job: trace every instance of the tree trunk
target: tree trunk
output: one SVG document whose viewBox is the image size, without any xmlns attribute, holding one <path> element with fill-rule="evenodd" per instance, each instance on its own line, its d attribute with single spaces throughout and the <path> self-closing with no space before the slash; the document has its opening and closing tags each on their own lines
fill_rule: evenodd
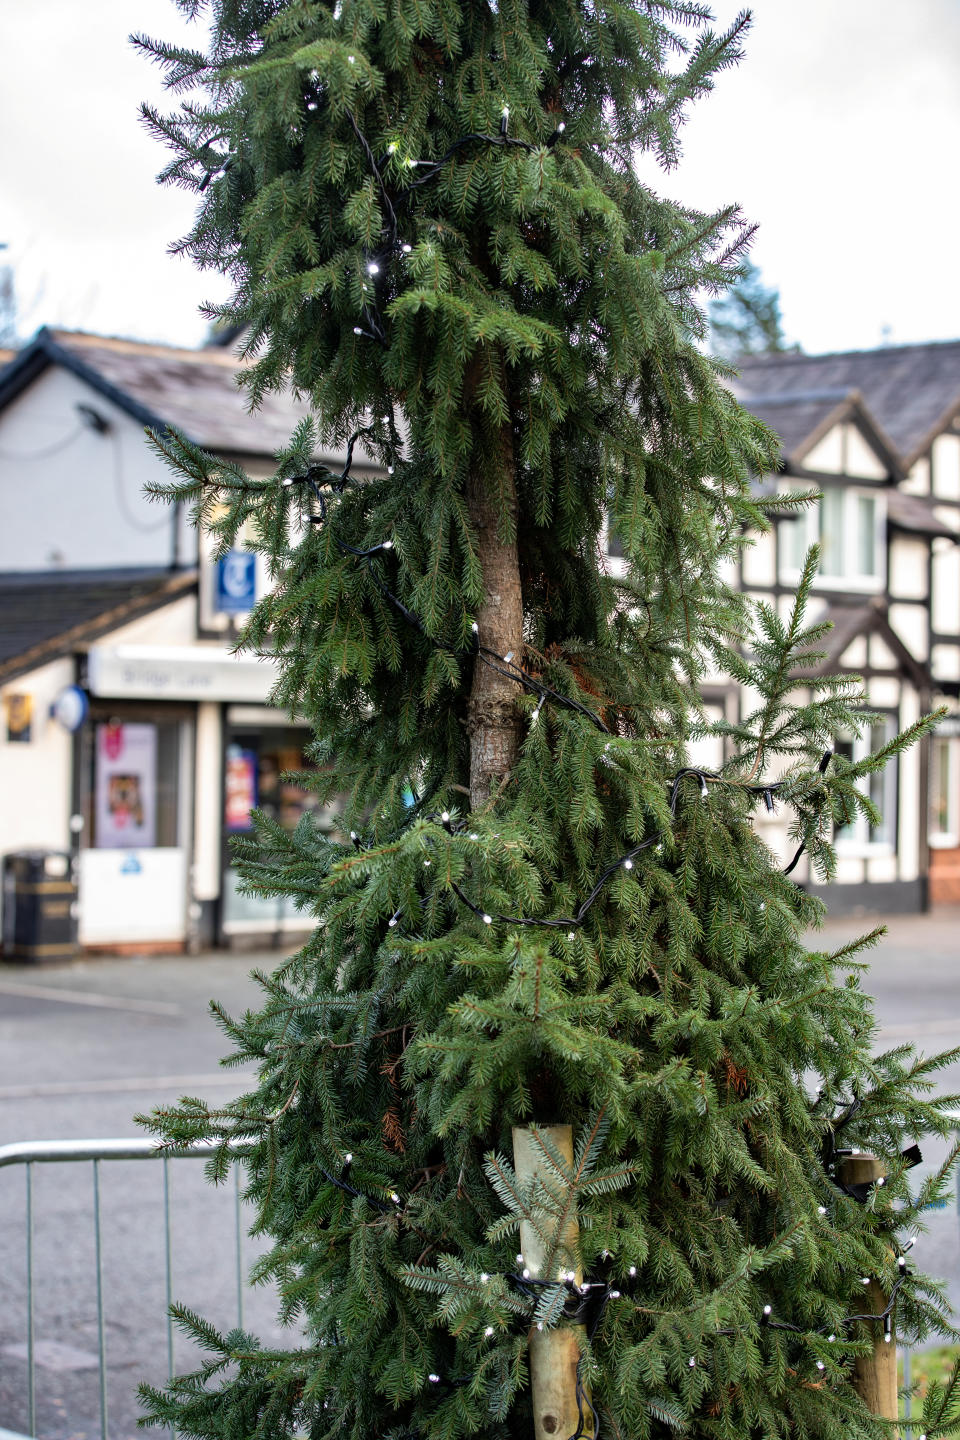
<svg viewBox="0 0 960 1440">
<path fill-rule="evenodd" d="M 889 1339 L 885 1336 L 883 1322 L 878 1319 L 873 1326 L 873 1351 L 871 1355 L 859 1358 L 854 1363 L 853 1385 L 870 1412 L 891 1420 L 898 1419 L 897 1376 L 897 1350 L 891 1326 Z M 839 1167 L 839 1178 L 843 1184 L 869 1184 L 881 1178 L 885 1172 L 881 1161 L 870 1155 L 860 1154 L 847 1157 Z M 876 1279 L 870 1279 L 864 1290 L 863 1313 L 874 1311 L 879 1317 L 886 1309 L 888 1297 Z"/>
<path fill-rule="evenodd" d="M 585 1326 L 566 1324 L 540 1331 L 532 1328 L 529 1343 L 531 1385 L 534 1417 L 534 1440 L 567 1440 L 578 1430 L 579 1422 L 576 1387 L 578 1362 L 586 1342 Z M 564 1245 L 553 1274 L 546 1275 L 544 1247 L 535 1228 L 525 1221 L 520 1226 L 521 1249 L 525 1266 L 533 1278 L 555 1280 L 563 1278 L 565 1271 L 573 1267 L 578 1233 L 576 1216 L 570 1218 L 562 1239 Z M 544 1167 L 542 1154 L 530 1129 L 513 1127 L 514 1168 L 519 1180 L 529 1183 Z M 572 1168 L 573 1162 L 573 1131 L 569 1124 L 538 1127 Z M 589 1440 L 593 1435 L 592 1418 L 585 1404 L 583 1438 Z M 582 1272 L 578 1267 L 575 1272 L 577 1284 L 582 1282 Z"/>
<path fill-rule="evenodd" d="M 484 469 L 475 463 L 469 477 L 466 494 L 469 517 L 475 531 L 484 587 L 484 600 L 476 617 L 479 645 L 502 657 L 512 653 L 519 662 L 522 643 L 523 612 L 516 530 L 518 509 L 512 435 L 506 426 L 500 432 L 499 454 Z M 522 723 L 516 704 L 519 692 L 517 683 L 499 674 L 477 656 L 466 717 L 470 744 L 470 792 L 472 809 L 480 808 L 511 770 L 519 747 Z M 506 508 L 508 540 L 501 539 L 501 515 Z M 500 495 L 492 493 L 494 482 L 499 486 Z"/>
</svg>

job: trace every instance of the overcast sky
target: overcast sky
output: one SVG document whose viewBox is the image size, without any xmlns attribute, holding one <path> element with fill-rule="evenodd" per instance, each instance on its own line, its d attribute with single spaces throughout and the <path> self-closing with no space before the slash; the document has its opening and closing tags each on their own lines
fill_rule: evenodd
<svg viewBox="0 0 960 1440">
<path fill-rule="evenodd" d="M 715 94 L 696 108 L 684 132 L 684 158 L 678 170 L 656 181 L 662 190 L 703 209 L 736 200 L 760 227 L 752 252 L 766 282 L 780 289 L 786 333 L 811 352 L 960 337 L 960 283 L 957 272 L 960 219 L 960 2 L 949 0 L 756 0 L 745 62 L 720 77 Z M 198 343 L 207 326 L 196 310 L 204 298 L 223 295 L 216 278 L 195 273 L 188 262 L 168 256 L 165 247 L 188 228 L 194 197 L 153 183 L 165 155 L 136 122 L 138 101 L 163 99 L 156 73 L 127 44 L 130 29 L 196 41 L 196 27 L 186 28 L 170 0 L 31 0 L 0 0 L 0 241 L 8 241 L 27 332 L 42 323 L 186 344 Z M 740 6 L 717 0 L 718 21 L 728 21 Z"/>
</svg>

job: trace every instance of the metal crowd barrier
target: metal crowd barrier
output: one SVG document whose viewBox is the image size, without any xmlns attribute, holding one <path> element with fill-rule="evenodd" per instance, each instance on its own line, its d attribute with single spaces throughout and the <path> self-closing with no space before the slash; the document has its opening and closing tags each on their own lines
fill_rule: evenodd
<svg viewBox="0 0 960 1440">
<path fill-rule="evenodd" d="M 174 1327 L 170 1312 L 172 1300 L 172 1247 L 169 1166 L 172 1160 L 207 1157 L 216 1143 L 203 1141 L 178 1155 L 162 1154 L 154 1142 L 145 1138 L 124 1139 L 24 1142 L 0 1146 L 0 1168 L 21 1164 L 25 1174 L 26 1226 L 28 1418 L 29 1436 L 36 1437 L 36 1386 L 34 1348 L 33 1231 L 33 1165 L 45 1163 L 91 1162 L 93 1174 L 93 1220 L 94 1224 L 101 1440 L 108 1440 L 108 1406 L 103 1294 L 103 1253 L 100 1196 L 100 1163 L 114 1160 L 159 1160 L 162 1166 L 163 1189 L 165 1279 L 168 1375 L 174 1378 Z M 243 1326 L 244 1275 L 242 1247 L 243 1228 L 239 1169 L 234 1168 L 236 1297 L 237 1326 Z M 911 1386 L 911 1351 L 901 1346 L 904 1386 Z M 910 1395 L 905 1402 L 904 1440 L 912 1440 Z M 1 1428 L 0 1440 L 29 1440 Z M 958 1183 L 957 1206 L 960 1215 L 960 1187 Z M 960 1131 L 960 1113 L 955 1117 Z"/>
<path fill-rule="evenodd" d="M 108 1440 L 108 1404 L 103 1290 L 103 1243 L 100 1194 L 100 1167 L 104 1161 L 131 1160 L 158 1160 L 162 1166 L 163 1192 L 165 1281 L 168 1373 L 172 1380 L 174 1373 L 174 1325 L 169 1311 L 172 1301 L 172 1244 L 169 1167 L 173 1160 L 208 1157 L 216 1142 L 201 1142 L 180 1154 L 170 1155 L 160 1152 L 155 1142 L 147 1138 L 43 1141 L 14 1143 L 0 1146 L 0 1167 L 22 1165 L 25 1177 L 27 1313 L 27 1412 L 30 1438 L 36 1436 L 36 1368 L 34 1350 L 34 1263 L 33 1167 L 37 1164 L 89 1162 L 92 1166 L 99 1388 L 100 1440 Z M 234 1170 L 236 1309 L 238 1328 L 243 1326 L 244 1275 L 242 1246 L 243 1228 L 239 1169 Z M 1 1428 L 0 1440 L 27 1440 Z"/>
</svg>

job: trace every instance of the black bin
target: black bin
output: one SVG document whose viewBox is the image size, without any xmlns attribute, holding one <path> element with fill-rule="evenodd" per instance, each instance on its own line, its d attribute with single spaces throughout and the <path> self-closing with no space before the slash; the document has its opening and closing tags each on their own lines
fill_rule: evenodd
<svg viewBox="0 0 960 1440">
<path fill-rule="evenodd" d="M 21 851 L 7 854 L 3 860 L 3 894 L 2 931 L 4 959 L 35 962 L 73 958 L 78 953 L 77 930 L 77 888 L 70 856 L 67 852 L 47 851 Z"/>
</svg>

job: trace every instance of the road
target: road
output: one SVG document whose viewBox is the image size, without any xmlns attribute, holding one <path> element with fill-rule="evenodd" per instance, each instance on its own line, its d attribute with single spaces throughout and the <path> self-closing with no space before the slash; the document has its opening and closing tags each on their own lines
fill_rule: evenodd
<svg viewBox="0 0 960 1440">
<path fill-rule="evenodd" d="M 133 1115 L 191 1093 L 223 1101 L 244 1089 L 243 1075 L 217 1065 L 226 1046 L 206 1007 L 213 995 L 233 1014 L 256 1002 L 258 992 L 248 973 L 256 965 L 271 969 L 277 955 L 218 955 L 140 960 L 87 959 L 62 968 L 0 966 L 0 1141 L 135 1135 Z M 42 1440 L 95 1440 L 99 1435 L 96 1298 L 91 1165 L 34 1166 L 37 1413 Z M 109 1440 L 135 1440 L 136 1385 L 142 1378 L 162 1382 L 167 1370 L 161 1164 L 123 1161 L 100 1166 L 103 1213 L 104 1330 L 109 1369 Z M 960 1045 L 960 909 L 922 917 L 894 917 L 872 959 L 866 986 L 875 995 L 883 1048 L 910 1039 L 926 1052 Z M 173 1294 L 226 1329 L 236 1322 L 237 1301 L 233 1190 L 206 1187 L 200 1163 L 192 1160 L 171 1163 Z M 22 1169 L 0 1169 L 0 1269 L 4 1297 L 0 1309 L 0 1427 L 26 1430 L 24 1179 Z M 955 1303 L 960 1304 L 960 1237 L 953 1207 L 931 1215 L 930 1230 L 915 1252 L 922 1267 L 948 1278 Z M 244 1320 L 266 1343 L 283 1343 L 270 1292 L 259 1290 L 245 1293 Z M 833 948 L 875 922 L 829 921 L 815 948 Z M 940 1089 L 960 1093 L 959 1061 L 940 1073 Z M 182 1371 L 193 1358 L 185 1341 L 176 1340 L 175 1364 Z M 252 1241 L 243 1240 L 243 1267 L 257 1254 Z M 937 1159 L 929 1146 L 924 1168 Z"/>
</svg>

